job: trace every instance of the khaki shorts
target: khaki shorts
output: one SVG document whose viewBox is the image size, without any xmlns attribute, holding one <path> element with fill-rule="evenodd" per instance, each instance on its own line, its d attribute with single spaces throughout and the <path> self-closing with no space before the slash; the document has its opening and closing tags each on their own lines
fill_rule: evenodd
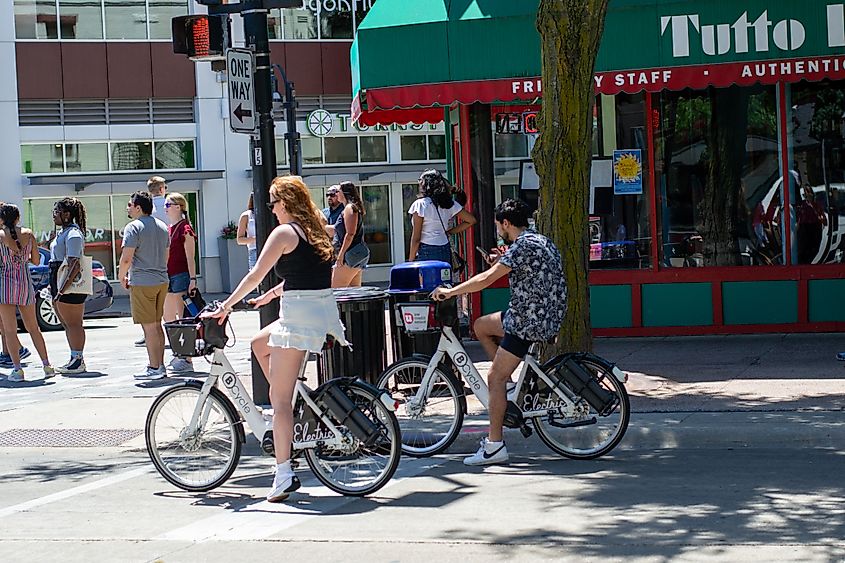
<svg viewBox="0 0 845 563">
<path fill-rule="evenodd" d="M 130 301 L 132 317 L 135 324 L 155 324 L 161 322 L 163 315 L 164 302 L 168 287 L 167 283 L 155 286 L 130 286 Z"/>
</svg>

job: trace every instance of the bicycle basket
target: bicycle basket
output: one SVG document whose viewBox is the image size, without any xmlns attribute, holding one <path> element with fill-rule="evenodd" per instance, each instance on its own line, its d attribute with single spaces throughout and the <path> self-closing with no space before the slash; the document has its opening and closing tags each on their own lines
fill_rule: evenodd
<svg viewBox="0 0 845 563">
<path fill-rule="evenodd" d="M 457 312 L 456 299 L 452 298 L 444 301 L 422 301 L 397 304 L 405 331 L 409 333 L 434 332 L 445 326 L 453 326 L 457 319 Z"/>
<path fill-rule="evenodd" d="M 217 349 L 222 349 L 229 339 L 225 332 L 225 325 L 220 325 L 217 319 L 209 318 L 202 319 L 190 318 L 184 318 L 163 324 L 173 353 L 176 357 L 194 357 L 206 355 Z"/>
</svg>

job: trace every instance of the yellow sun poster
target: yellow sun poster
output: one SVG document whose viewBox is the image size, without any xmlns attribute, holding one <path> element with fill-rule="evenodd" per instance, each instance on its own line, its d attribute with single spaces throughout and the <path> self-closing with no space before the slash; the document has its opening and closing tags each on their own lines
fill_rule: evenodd
<svg viewBox="0 0 845 563">
<path fill-rule="evenodd" d="M 642 183 L 642 176 L 643 174 L 641 149 L 626 149 L 624 150 L 614 150 L 613 155 L 613 175 L 614 195 L 642 194 L 643 190 Z"/>
</svg>

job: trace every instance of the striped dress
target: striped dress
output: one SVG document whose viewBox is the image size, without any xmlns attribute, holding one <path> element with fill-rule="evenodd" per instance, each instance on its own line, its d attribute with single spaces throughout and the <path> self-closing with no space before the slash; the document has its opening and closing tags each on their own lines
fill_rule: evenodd
<svg viewBox="0 0 845 563">
<path fill-rule="evenodd" d="M 29 241 L 20 252 L 11 249 L 5 244 L 0 241 L 0 304 L 10 304 L 22 306 L 35 304 L 36 298 L 29 271 L 28 264 L 31 254 L 34 237 L 30 237 Z"/>
</svg>

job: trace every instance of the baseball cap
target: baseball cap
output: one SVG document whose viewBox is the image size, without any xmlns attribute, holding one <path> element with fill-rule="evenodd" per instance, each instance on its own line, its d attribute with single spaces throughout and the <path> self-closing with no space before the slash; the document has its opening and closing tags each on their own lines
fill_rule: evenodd
<svg viewBox="0 0 845 563">
<path fill-rule="evenodd" d="M 338 193 L 339 189 L 340 188 L 336 185 L 335 185 L 328 188 L 326 194 L 329 195 L 334 195 Z"/>
</svg>

